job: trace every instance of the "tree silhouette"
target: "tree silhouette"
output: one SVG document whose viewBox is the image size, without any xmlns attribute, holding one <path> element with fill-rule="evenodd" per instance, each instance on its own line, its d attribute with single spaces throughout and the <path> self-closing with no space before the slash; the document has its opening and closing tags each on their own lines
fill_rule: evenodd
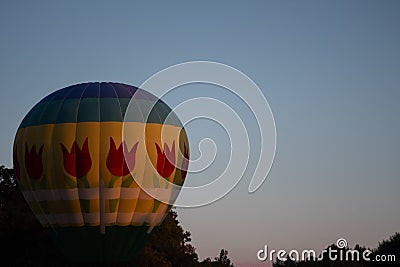
<svg viewBox="0 0 400 267">
<path fill-rule="evenodd" d="M 375 266 L 398 266 L 398 264 L 400 260 L 400 233 L 396 232 L 394 235 L 390 236 L 387 240 L 382 240 L 384 241 L 380 242 L 376 250 L 374 250 L 373 256 L 380 255 L 394 255 L 396 260 L 397 261 L 393 261 L 389 262 L 388 261 L 382 262 L 375 262 Z"/>
<path fill-rule="evenodd" d="M 336 260 L 330 260 L 326 253 L 322 260 L 303 261 L 295 262 L 289 259 L 282 261 L 276 260 L 273 264 L 274 267 L 292 266 L 301 267 L 322 267 L 326 266 L 335 267 L 362 267 L 385 266 L 399 266 L 400 254 L 400 233 L 396 233 L 388 238 L 390 239 L 380 241 L 377 248 L 373 250 L 369 249 L 372 253 L 369 257 L 370 261 L 365 260 L 362 256 L 364 251 L 368 248 L 358 245 L 360 244 L 355 245 L 354 250 L 358 251 L 359 255 L 359 260 L 352 260 L 350 257 L 346 260 L 340 260 L 340 257 L 338 256 Z M 326 248 L 326 250 L 333 249 L 337 251 L 335 255 L 340 255 L 341 250 L 344 256 L 351 248 L 347 248 L 339 249 L 334 243 Z M 392 261 L 378 262 L 374 260 L 377 255 L 382 256 L 394 255 L 395 258 L 392 258 Z M 342 258 L 346 259 L 345 257 Z"/>
<path fill-rule="evenodd" d="M 173 210 L 171 210 L 160 227 L 156 231 L 149 239 L 144 248 L 140 253 L 136 255 L 134 261 L 136 266 L 189 266 L 198 266 L 198 256 L 195 251 L 195 248 L 189 243 L 191 240 L 189 231 L 184 231 L 177 219 L 177 213 Z"/>
<path fill-rule="evenodd" d="M 233 265 L 228 257 L 228 251 L 224 249 L 221 249 L 219 256 L 214 258 L 214 261 L 211 260 L 211 258 L 207 258 L 201 262 L 201 266 L 210 267 L 232 267 Z"/>
</svg>

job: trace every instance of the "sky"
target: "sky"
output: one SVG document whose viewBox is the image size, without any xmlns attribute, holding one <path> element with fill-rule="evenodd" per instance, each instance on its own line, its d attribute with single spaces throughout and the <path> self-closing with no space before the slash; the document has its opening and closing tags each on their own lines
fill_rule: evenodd
<svg viewBox="0 0 400 267">
<path fill-rule="evenodd" d="M 33 105 L 53 91 L 73 84 L 91 81 L 115 81 L 138 86 L 155 73 L 175 64 L 197 60 L 218 62 L 234 67 L 247 75 L 259 86 L 271 107 L 276 124 L 277 142 L 275 159 L 267 179 L 256 193 L 249 194 L 247 190 L 259 151 L 253 149 L 249 171 L 227 196 L 211 204 L 196 208 L 178 208 L 178 218 L 184 229 L 191 232 L 192 240 L 200 259 L 217 256 L 221 248 L 227 249 L 235 265 L 258 264 L 256 253 L 266 244 L 273 249 L 322 249 L 344 237 L 350 245 L 360 244 L 373 248 L 383 239 L 400 230 L 399 160 L 400 156 L 400 87 L 400 31 L 400 3 L 396 1 L 205 1 L 198 2 L 178 1 L 137 3 L 133 1 L 1 1 L 0 6 L 0 80 L 2 97 L 0 101 L 0 164 L 12 167 L 12 143 L 20 122 Z M 209 175 L 188 174 L 188 184 L 198 184 L 224 169 L 225 155 L 230 148 L 224 130 L 208 121 L 196 121 L 187 126 L 192 155 L 199 156 L 198 141 L 210 135 L 215 137 L 219 153 Z M 251 148 L 258 148 L 255 119 L 237 98 L 216 86 L 196 84 L 181 87 L 164 99 L 172 106 L 196 96 L 212 97 L 228 103 L 242 116 L 255 140 Z"/>
</svg>

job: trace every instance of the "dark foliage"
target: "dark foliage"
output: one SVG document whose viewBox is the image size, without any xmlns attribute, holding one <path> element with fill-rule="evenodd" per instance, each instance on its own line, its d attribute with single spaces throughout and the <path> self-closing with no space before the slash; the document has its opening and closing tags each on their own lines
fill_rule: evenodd
<svg viewBox="0 0 400 267">
<path fill-rule="evenodd" d="M 359 260 L 352 259 L 350 255 L 346 261 L 346 256 L 342 256 L 343 260 L 339 260 L 341 255 L 345 255 L 352 248 L 346 248 L 340 249 L 335 245 L 333 244 L 326 248 L 327 251 L 331 249 L 337 252 L 332 254 L 337 256 L 337 260 L 330 260 L 327 254 L 320 260 L 313 260 L 296 262 L 288 258 L 284 261 L 277 260 L 273 265 L 275 267 L 322 267 L 326 266 L 333 267 L 363 267 L 386 266 L 399 266 L 400 256 L 400 233 L 396 233 L 380 243 L 376 249 L 367 249 L 372 253 L 367 255 L 368 261 L 363 258 L 363 253 L 367 248 L 361 246 L 357 244 L 351 251 L 358 251 Z"/>
</svg>

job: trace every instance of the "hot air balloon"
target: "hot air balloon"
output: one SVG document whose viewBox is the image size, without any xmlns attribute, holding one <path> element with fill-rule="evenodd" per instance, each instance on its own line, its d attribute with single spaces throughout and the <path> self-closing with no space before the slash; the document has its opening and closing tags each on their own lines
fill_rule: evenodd
<svg viewBox="0 0 400 267">
<path fill-rule="evenodd" d="M 188 141 L 185 130 L 178 118 L 164 102 L 148 92 L 133 86 L 119 83 L 95 82 L 74 85 L 58 90 L 44 98 L 31 109 L 21 123 L 16 134 L 13 151 L 14 166 L 18 184 L 26 200 L 36 217 L 58 246 L 70 260 L 104 262 L 130 261 L 134 255 L 144 244 L 150 233 L 161 224 L 171 206 L 171 202 L 164 203 L 150 195 L 144 188 L 172 197 L 171 185 L 182 185 L 186 176 L 189 153 Z M 123 138 L 123 126 L 129 129 L 129 138 Z M 129 116 L 125 116 L 129 106 Z"/>
</svg>

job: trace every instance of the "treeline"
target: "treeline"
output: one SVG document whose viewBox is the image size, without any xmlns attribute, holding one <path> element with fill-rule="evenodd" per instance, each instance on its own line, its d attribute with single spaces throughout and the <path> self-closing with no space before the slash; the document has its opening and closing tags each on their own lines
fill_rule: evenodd
<svg viewBox="0 0 400 267">
<path fill-rule="evenodd" d="M 42 227 L 35 217 L 26 203 L 20 191 L 17 187 L 13 169 L 9 169 L 0 165 L 0 261 L 7 264 L 2 266 L 17 266 L 36 267 L 59 266 L 63 267 L 82 266 L 95 266 L 142 267 L 172 267 L 179 266 L 190 267 L 194 266 L 211 267 L 229 267 L 233 266 L 226 250 L 222 249 L 217 257 L 206 259 L 200 262 L 194 247 L 190 244 L 191 240 L 191 234 L 180 226 L 177 218 L 177 214 L 173 209 L 169 212 L 161 226 L 151 235 L 145 246 L 135 257 L 131 263 L 121 263 L 107 264 L 91 263 L 79 264 L 69 262 L 64 256 L 55 246 L 53 242 L 43 231 Z"/>
<path fill-rule="evenodd" d="M 400 266 L 400 233 L 395 233 L 395 234 L 380 242 L 377 248 L 373 249 L 367 248 L 358 244 L 352 248 L 348 247 L 340 248 L 334 243 L 326 248 L 324 253 L 319 255 L 315 258 L 310 258 L 298 261 L 292 260 L 288 255 L 284 261 L 275 260 L 273 267 L 322 267 L 326 266 L 333 267 L 363 267 L 386 266 Z"/>
</svg>

